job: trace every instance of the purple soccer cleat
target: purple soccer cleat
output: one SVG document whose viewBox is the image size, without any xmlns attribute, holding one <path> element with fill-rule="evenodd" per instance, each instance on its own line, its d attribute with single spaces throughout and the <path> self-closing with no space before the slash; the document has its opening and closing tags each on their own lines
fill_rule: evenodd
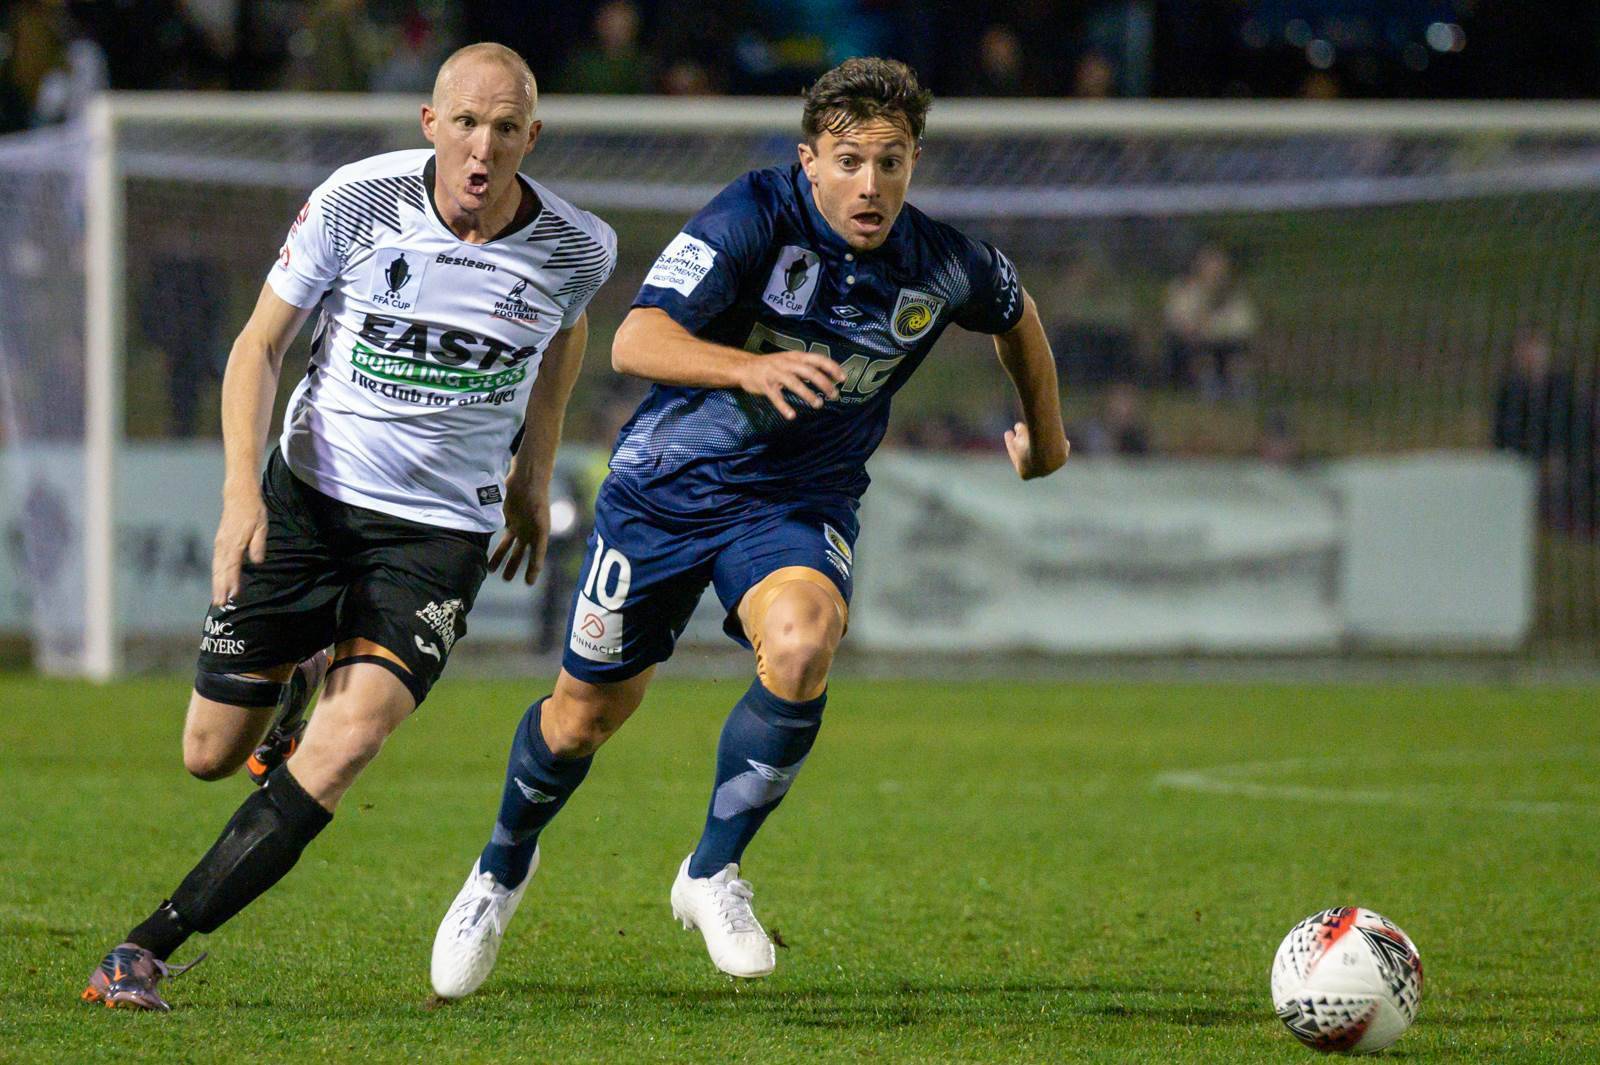
<svg viewBox="0 0 1600 1065">
<path fill-rule="evenodd" d="M 83 1001 L 92 1003 L 99 1002 L 110 1008 L 122 1007 L 158 1011 L 170 1011 L 171 1007 L 159 994 L 157 986 L 163 978 L 182 974 L 205 958 L 204 952 L 189 964 L 173 968 L 146 949 L 126 941 L 108 953 L 91 975 L 88 985 L 80 996 Z"/>
</svg>

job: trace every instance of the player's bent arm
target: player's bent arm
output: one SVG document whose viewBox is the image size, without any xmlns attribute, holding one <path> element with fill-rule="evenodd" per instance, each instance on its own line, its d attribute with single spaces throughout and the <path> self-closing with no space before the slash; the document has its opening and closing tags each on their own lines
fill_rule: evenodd
<svg viewBox="0 0 1600 1065">
<path fill-rule="evenodd" d="M 263 285 L 257 304 L 234 343 L 227 362 L 221 396 L 221 415 L 225 454 L 224 492 L 239 490 L 257 493 L 260 469 L 284 355 L 312 308 L 298 308 L 280 298 L 269 285 Z"/>
<path fill-rule="evenodd" d="M 1069 445 L 1063 428 L 1058 381 L 1053 356 L 1034 300 L 1024 291 L 1022 318 L 1011 330 L 995 336 L 994 343 L 999 361 L 1011 379 L 1021 401 L 1024 421 L 1007 435 L 1007 448 L 1022 479 L 1046 476 L 1063 465 L 1068 455 Z"/>
<path fill-rule="evenodd" d="M 587 344 L 588 328 L 586 312 L 570 327 L 556 333 L 545 349 L 525 412 L 523 436 L 507 476 L 504 515 L 507 529 L 489 557 L 490 572 L 503 568 L 504 580 L 511 581 L 521 569 L 525 571 L 525 583 L 532 584 L 542 566 L 549 535 L 549 487 L 556 452 L 561 439 L 565 413 L 581 367 Z"/>
<path fill-rule="evenodd" d="M 836 398 L 845 373 L 834 360 L 820 354 L 787 351 L 759 355 L 696 337 L 660 308 L 635 307 L 617 330 L 612 347 L 612 365 L 616 371 L 662 384 L 695 387 L 738 389 L 768 398 L 783 417 L 792 420 L 796 412 L 783 393 L 787 392 L 820 409 L 826 400 Z"/>
<path fill-rule="evenodd" d="M 269 286 L 264 284 L 256 306 L 230 351 L 222 388 L 221 414 L 225 459 L 222 514 L 214 544 L 212 581 L 213 602 L 220 605 L 237 592 L 244 558 L 258 563 L 265 558 L 266 522 L 258 480 L 284 354 L 312 308 L 298 308 L 280 298 Z"/>
<path fill-rule="evenodd" d="M 546 347 L 537 376 L 531 388 L 524 421 L 524 436 L 512 463 L 507 485 L 540 486 L 540 491 L 547 491 L 557 449 L 561 440 L 565 413 L 585 355 L 588 336 L 587 315 L 585 311 L 571 327 L 557 332 Z"/>
</svg>

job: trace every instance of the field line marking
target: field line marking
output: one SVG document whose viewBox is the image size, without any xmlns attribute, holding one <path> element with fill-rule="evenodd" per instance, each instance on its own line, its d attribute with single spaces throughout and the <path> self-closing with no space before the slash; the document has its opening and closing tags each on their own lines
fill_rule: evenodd
<svg viewBox="0 0 1600 1065">
<path fill-rule="evenodd" d="M 1361 762 L 1371 765 L 1373 758 L 1331 756 L 1323 758 L 1301 758 L 1237 763 L 1198 769 L 1164 771 L 1153 777 L 1154 788 L 1260 799 L 1424 808 L 1472 810 L 1522 815 L 1600 814 L 1600 804 L 1557 800 L 1479 799 L 1451 800 L 1432 795 L 1396 790 L 1378 790 L 1264 782 L 1260 777 L 1306 769 L 1324 769 Z M 1438 751 L 1409 756 L 1406 761 L 1415 764 L 1474 766 L 1490 762 L 1531 764 L 1547 761 L 1593 757 L 1596 748 L 1574 747 L 1553 751 L 1514 753 L 1499 751 Z"/>
</svg>

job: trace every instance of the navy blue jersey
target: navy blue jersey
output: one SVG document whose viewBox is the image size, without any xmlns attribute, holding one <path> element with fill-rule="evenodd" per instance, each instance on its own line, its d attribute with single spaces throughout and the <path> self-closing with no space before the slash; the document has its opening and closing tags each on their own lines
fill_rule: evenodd
<svg viewBox="0 0 1600 1065">
<path fill-rule="evenodd" d="M 869 482 L 864 465 L 885 434 L 891 398 L 914 372 L 950 322 L 977 332 L 1000 333 L 1015 327 L 1022 315 L 1022 294 L 1013 266 L 999 251 L 905 205 L 883 246 L 858 253 L 832 230 L 813 202 L 811 184 L 798 164 L 753 171 L 734 181 L 688 222 L 651 268 L 633 306 L 659 308 L 699 338 L 751 351 L 808 350 L 831 357 L 846 370 L 839 397 L 818 410 L 796 401 L 797 419 L 786 422 L 767 398 L 730 390 L 655 385 L 620 434 L 610 465 L 616 480 L 649 491 L 652 501 L 675 512 L 734 509 L 777 496 L 860 497 Z"/>
</svg>

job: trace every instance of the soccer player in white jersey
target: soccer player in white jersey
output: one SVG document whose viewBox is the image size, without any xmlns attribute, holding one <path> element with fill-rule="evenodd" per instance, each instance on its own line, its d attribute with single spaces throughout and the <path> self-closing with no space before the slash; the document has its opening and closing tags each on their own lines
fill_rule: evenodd
<svg viewBox="0 0 1600 1065">
<path fill-rule="evenodd" d="M 586 304 L 616 265 L 615 234 L 605 223 L 517 173 L 540 132 L 534 76 L 515 51 L 478 43 L 445 61 L 420 121 L 432 148 L 389 153 L 344 166 L 316 189 L 296 220 L 229 360 L 223 391 L 224 504 L 215 544 L 213 589 L 184 736 L 184 762 L 194 775 L 213 780 L 237 770 L 277 716 L 273 736 L 254 753 L 264 783 L 238 809 L 212 847 L 168 898 L 99 963 L 82 998 L 108 1005 L 167 1010 L 158 988 L 171 953 L 192 934 L 212 932 L 288 873 L 363 768 L 436 682 L 486 574 L 497 568 L 534 579 L 548 536 L 548 484 L 566 405 L 587 343 Z M 320 310 L 309 369 L 290 402 L 279 446 L 260 470 L 283 353 L 311 311 Z M 295 720 L 326 671 L 326 691 L 308 726 Z M 490 554 L 491 534 L 504 523 L 505 532 Z"/>
</svg>

